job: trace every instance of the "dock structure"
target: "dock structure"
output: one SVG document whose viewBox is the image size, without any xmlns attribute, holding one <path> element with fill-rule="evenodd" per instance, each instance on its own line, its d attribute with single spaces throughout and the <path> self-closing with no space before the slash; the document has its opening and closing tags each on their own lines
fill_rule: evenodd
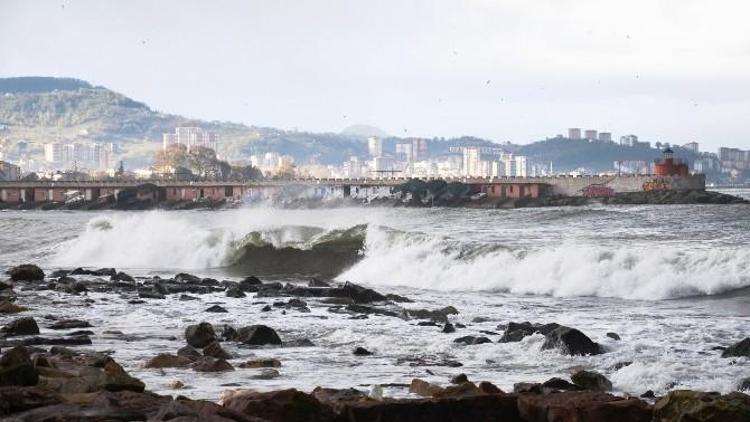
<svg viewBox="0 0 750 422">
<path fill-rule="evenodd" d="M 89 201 L 110 197 L 116 200 L 122 195 L 158 202 L 172 202 L 206 200 L 219 201 L 239 201 L 247 198 L 270 197 L 282 191 L 296 191 L 303 195 L 314 197 L 343 197 L 362 198 L 376 196 L 385 197 L 396 194 L 398 186 L 414 180 L 414 178 L 384 177 L 370 178 L 273 180 L 249 182 L 157 180 L 85 181 L 10 181 L 0 182 L 0 202 L 11 203 L 36 202 L 65 202 L 73 198 Z M 705 175 L 698 174 L 679 176 L 636 175 L 609 175 L 483 178 L 469 177 L 419 179 L 427 182 L 437 180 L 449 183 L 460 183 L 469 186 L 472 193 L 482 193 L 495 198 L 535 198 L 547 194 L 563 196 L 584 196 L 596 192 L 614 193 L 653 190 L 705 190 Z"/>
</svg>

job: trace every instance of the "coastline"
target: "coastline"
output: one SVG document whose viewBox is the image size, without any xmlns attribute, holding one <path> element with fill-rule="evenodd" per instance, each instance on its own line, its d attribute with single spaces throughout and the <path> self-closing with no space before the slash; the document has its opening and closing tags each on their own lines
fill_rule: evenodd
<svg viewBox="0 0 750 422">
<path fill-rule="evenodd" d="M 134 363 L 118 361 L 115 351 L 100 351 L 100 338 L 90 321 L 60 318 L 53 315 L 42 319 L 23 316 L 39 304 L 30 299 L 33 293 L 52 291 L 62 298 L 84 299 L 85 305 L 94 309 L 100 301 L 126 300 L 133 306 L 174 296 L 191 300 L 214 291 L 229 298 L 267 301 L 265 308 L 290 314 L 310 312 L 310 308 L 325 306 L 331 314 L 348 318 L 351 324 L 363 324 L 370 318 L 387 318 L 414 323 L 426 330 L 439 329 L 450 343 L 450 333 L 471 332 L 453 318 L 463 310 L 448 306 L 438 309 L 415 309 L 411 299 L 349 283 L 337 284 L 315 279 L 306 284 L 263 281 L 253 276 L 223 281 L 181 273 L 169 278 L 134 276 L 111 268 L 58 270 L 48 276 L 41 268 L 31 265 L 10 269 L 9 278 L 0 284 L 0 309 L 8 323 L 2 328 L 0 368 L 0 415 L 5 420 L 110 420 L 321 421 L 422 421 L 489 420 L 532 421 L 625 421 L 686 420 L 710 413 L 712 417 L 698 420 L 739 421 L 750 413 L 750 396 L 741 392 L 719 393 L 673 390 L 660 397 L 648 390 L 636 397 L 612 391 L 612 384 L 604 375 L 582 368 L 572 369 L 570 380 L 558 378 L 528 383 L 515 383 L 512 391 L 502 391 L 489 380 L 471 380 L 460 374 L 439 384 L 415 377 L 410 383 L 395 385 L 360 385 L 352 378 L 350 388 L 322 388 L 311 385 L 304 391 L 288 389 L 259 392 L 252 390 L 277 377 L 287 362 L 271 359 L 236 359 L 228 345 L 268 351 L 278 348 L 304 347 L 310 340 L 288 338 L 277 333 L 279 326 L 196 323 L 180 323 L 185 346 L 172 352 L 150 353 L 143 365 L 156 373 L 176 367 L 191 370 L 196 376 L 186 383 L 200 383 L 202 378 L 229 371 L 245 371 L 247 382 L 228 385 L 219 402 L 186 398 L 179 393 L 191 386 L 173 382 L 174 395 L 153 394 L 145 383 L 124 371 Z M 606 348 L 590 339 L 585 332 L 549 321 L 506 323 L 499 343 L 521 341 L 529 335 L 544 335 L 543 347 L 554 353 L 588 356 L 608 353 Z M 746 359 L 750 338 L 726 347 L 705 359 Z M 468 348 L 492 341 L 485 335 L 461 335 L 452 341 Z M 435 362 L 415 361 L 411 363 L 426 370 L 444 365 L 460 371 L 460 361 Z M 146 333 L 105 331 L 115 341 L 130 341 Z M 355 359 L 373 359 L 373 352 L 357 345 L 351 352 Z M 383 397 L 383 388 L 403 390 L 409 398 Z M 750 388 L 750 379 L 738 380 L 737 389 Z M 221 313 L 227 311 L 215 304 L 204 312 Z M 98 300 L 87 298 L 96 292 L 106 294 Z M 40 336 L 39 324 L 48 328 Z M 620 337 L 615 333 L 607 333 L 607 337 Z"/>
</svg>

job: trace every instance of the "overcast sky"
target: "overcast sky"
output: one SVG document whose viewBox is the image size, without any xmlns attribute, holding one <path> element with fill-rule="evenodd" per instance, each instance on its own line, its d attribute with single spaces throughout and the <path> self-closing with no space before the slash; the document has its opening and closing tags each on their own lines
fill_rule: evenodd
<svg viewBox="0 0 750 422">
<path fill-rule="evenodd" d="M 593 128 L 618 136 L 632 132 L 647 140 L 680 143 L 699 141 L 703 150 L 715 150 L 720 144 L 750 148 L 750 4 L 745 0 L 604 1 L 563 0 L 425 1 L 282 1 L 19 1 L 0 0 L 0 76 L 43 75 L 75 77 L 114 89 L 159 110 L 197 118 L 223 120 L 292 129 L 337 132 L 352 124 L 371 124 L 393 135 L 434 136 L 476 135 L 499 141 L 526 143 L 565 132 L 568 127 Z"/>
</svg>

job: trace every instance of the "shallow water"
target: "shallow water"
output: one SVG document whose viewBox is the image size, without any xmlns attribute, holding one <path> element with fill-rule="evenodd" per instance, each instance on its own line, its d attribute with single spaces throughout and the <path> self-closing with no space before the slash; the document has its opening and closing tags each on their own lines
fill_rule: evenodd
<svg viewBox="0 0 750 422">
<path fill-rule="evenodd" d="M 259 311 L 274 299 L 228 298 L 222 294 L 202 295 L 198 301 L 178 301 L 178 295 L 140 305 L 127 305 L 128 297 L 96 293 L 79 297 L 53 292 L 22 292 L 21 302 L 33 304 L 32 315 L 41 318 L 49 314 L 89 320 L 95 327 L 93 350 L 115 350 L 114 357 L 156 392 L 177 394 L 165 385 L 177 378 L 194 388 L 178 392 L 196 398 L 217 399 L 227 383 L 264 390 L 293 387 L 308 391 L 318 385 L 337 387 L 409 382 L 416 376 L 442 383 L 461 371 L 474 380 L 488 380 L 507 390 L 518 381 L 541 381 L 553 376 L 566 377 L 572 367 L 588 366 L 610 377 L 617 392 L 639 394 L 649 389 L 659 393 L 676 388 L 730 391 L 750 372 L 748 359 L 723 359 L 712 347 L 725 346 L 750 335 L 750 206 L 622 206 L 502 210 L 353 208 L 329 210 L 282 210 L 260 207 L 222 211 L 157 212 L 0 212 L 0 267 L 35 261 L 47 269 L 111 266 L 138 276 L 184 272 L 234 280 L 253 271 L 253 262 L 232 262 L 249 232 L 273 247 L 311 248 L 321 240 L 310 234 L 367 224 L 361 261 L 335 277 L 415 299 L 407 308 L 437 308 L 453 304 L 461 313 L 450 320 L 468 325 L 451 335 L 393 317 L 372 316 L 364 320 L 352 320 L 308 299 L 312 313 Z M 241 362 L 252 356 L 280 358 L 281 376 L 272 380 L 253 380 L 256 369 L 220 374 L 198 374 L 186 369 L 148 370 L 140 367 L 145 360 L 159 352 L 173 352 L 184 344 L 184 326 L 201 321 L 239 325 L 262 323 L 277 329 L 284 341 L 309 337 L 316 346 L 249 349 L 223 344 Z M 464 335 L 486 335 L 495 342 L 501 334 L 496 325 L 523 321 L 556 322 L 581 329 L 609 351 L 594 357 L 565 357 L 554 351 L 539 351 L 544 337 L 536 334 L 519 343 L 461 346 L 451 340 Z M 401 361 L 419 356 L 463 362 L 460 368 L 412 366 Z M 306 280 L 291 261 L 286 269 L 262 275 L 264 279 Z M 128 342 L 102 333 L 109 329 L 144 337 Z M 231 312 L 219 315 L 201 312 L 213 303 L 220 303 Z M 350 351 L 357 345 L 376 352 L 372 357 L 354 357 Z M 386 394 L 404 395 L 404 388 L 386 388 Z M 611 331 L 623 337 L 618 343 L 604 335 Z M 628 360 L 634 363 L 615 371 L 614 365 Z M 474 317 L 484 317 L 487 322 L 473 323 Z M 94 299 L 93 306 L 84 306 L 87 298 Z"/>
</svg>

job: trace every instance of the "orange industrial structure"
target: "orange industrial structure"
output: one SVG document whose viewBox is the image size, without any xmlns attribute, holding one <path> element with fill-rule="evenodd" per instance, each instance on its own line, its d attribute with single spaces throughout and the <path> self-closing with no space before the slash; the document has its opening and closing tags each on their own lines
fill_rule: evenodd
<svg viewBox="0 0 750 422">
<path fill-rule="evenodd" d="M 688 176 L 689 172 L 689 169 L 687 164 L 679 160 L 675 160 L 673 151 L 670 147 L 664 150 L 664 158 L 655 162 L 655 176 Z"/>
</svg>

